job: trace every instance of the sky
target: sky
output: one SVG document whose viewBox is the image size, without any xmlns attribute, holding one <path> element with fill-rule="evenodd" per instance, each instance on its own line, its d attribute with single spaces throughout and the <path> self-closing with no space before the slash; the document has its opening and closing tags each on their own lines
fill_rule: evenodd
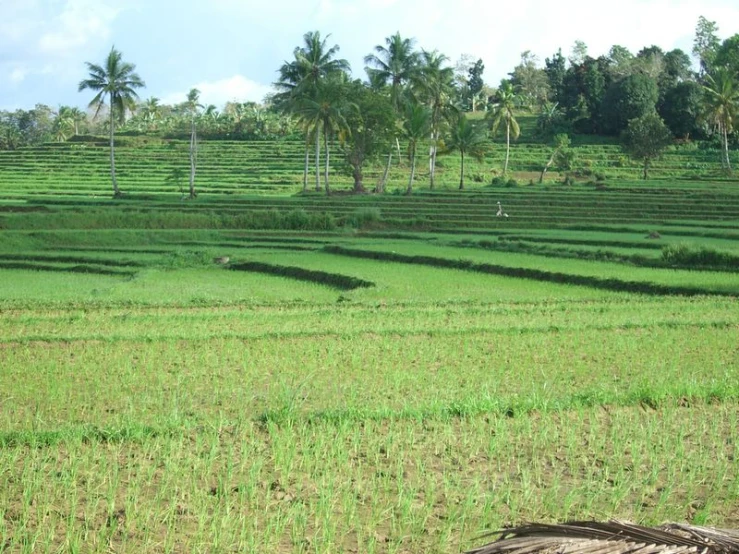
<svg viewBox="0 0 739 554">
<path fill-rule="evenodd" d="M 690 54 L 699 15 L 717 23 L 720 39 L 739 33 L 739 0 L 621 0 L 612 3 L 601 0 L 522 0 L 506 3 L 483 0 L 109 0 L 0 0 L 0 109 L 30 109 L 37 103 L 85 107 L 93 95 L 89 91 L 77 92 L 78 83 L 87 76 L 85 61 L 101 65 L 113 45 L 123 53 L 123 60 L 133 63 L 147 87 L 139 91 L 140 98 L 158 97 L 164 104 L 183 102 L 187 91 L 194 87 L 201 91 L 201 102 L 221 107 L 228 101 L 261 101 L 270 90 L 281 64 L 289 60 L 306 32 L 317 30 L 340 48 L 339 55 L 350 62 L 354 78 L 366 79 L 363 58 L 394 32 L 416 40 L 416 47 L 442 52 L 454 63 L 465 53 L 485 62 L 484 81 L 494 87 L 518 64 L 522 52 L 529 50 L 542 62 L 560 49 L 567 57 L 576 39 L 585 42 L 592 57 L 604 54 L 616 43 L 634 52 L 654 44 L 667 51 L 678 47 Z"/>
</svg>

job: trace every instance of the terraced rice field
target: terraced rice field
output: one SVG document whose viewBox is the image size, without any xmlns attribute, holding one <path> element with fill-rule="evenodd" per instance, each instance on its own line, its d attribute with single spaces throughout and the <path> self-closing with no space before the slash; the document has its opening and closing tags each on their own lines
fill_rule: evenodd
<svg viewBox="0 0 739 554">
<path fill-rule="evenodd" d="M 89 141 L 49 144 L 17 151 L 0 151 L 0 188 L 4 197 L 47 196 L 110 196 L 110 185 L 108 148 L 106 141 Z M 243 194 L 278 195 L 297 192 L 302 189 L 304 147 L 300 141 L 230 142 L 226 141 L 204 142 L 199 146 L 197 181 L 198 191 L 208 194 Z M 154 137 L 122 137 L 116 150 L 117 174 L 122 191 L 139 194 L 168 194 L 176 197 L 187 187 L 189 172 L 188 143 L 184 141 L 164 140 Z M 642 167 L 626 158 L 617 144 L 585 144 L 572 147 L 575 154 L 575 168 L 586 182 L 598 175 L 603 180 L 640 179 Z M 720 177 L 719 153 L 715 150 L 698 150 L 695 146 L 684 145 L 675 147 L 654 164 L 651 174 L 654 178 L 715 180 Z M 524 184 L 530 181 L 538 182 L 539 173 L 551 154 L 551 148 L 541 143 L 523 142 L 512 147 L 510 165 L 514 177 Z M 470 161 L 466 164 L 467 186 L 474 188 L 489 184 L 495 175 L 501 174 L 506 147 L 499 143 L 491 143 L 491 149 L 484 163 Z M 452 155 L 439 157 L 437 173 L 439 187 L 457 188 L 459 180 L 459 156 Z M 409 170 L 406 163 L 394 164 L 390 176 L 389 190 L 405 188 Z M 336 186 L 345 188 L 352 184 L 348 174 L 334 163 L 331 178 Z M 380 163 L 366 169 L 367 186 L 371 189 L 384 171 Z M 428 169 L 419 168 L 417 187 L 427 187 Z M 547 177 L 553 181 L 561 180 L 561 176 L 554 171 Z M 312 166 L 308 187 L 315 187 Z"/>
<path fill-rule="evenodd" d="M 97 184 L 70 170 L 63 194 L 28 192 L 36 183 L 0 186 L 0 550 L 11 552 L 459 552 L 480 543 L 483 532 L 530 520 L 617 518 L 650 524 L 673 520 L 729 527 L 739 526 L 739 431 L 739 187 L 732 181 L 607 182 L 607 186 L 483 187 L 457 194 L 447 190 L 403 196 L 302 196 L 205 193 L 195 201 L 180 202 L 141 180 L 129 182 L 140 193 L 118 201 L 88 197 Z M 302 167 L 298 159 L 290 176 L 299 189 Z M 500 199 L 511 217 L 494 217 Z"/>
</svg>

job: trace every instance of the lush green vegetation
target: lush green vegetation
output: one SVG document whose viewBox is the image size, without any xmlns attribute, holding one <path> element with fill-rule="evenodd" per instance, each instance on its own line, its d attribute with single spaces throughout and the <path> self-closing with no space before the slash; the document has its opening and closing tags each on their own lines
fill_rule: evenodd
<svg viewBox="0 0 739 554">
<path fill-rule="evenodd" d="M 73 189 L 65 196 L 7 194 L 3 200 L 0 258 L 0 336 L 2 415 L 0 470 L 7 484 L 1 491 L 0 535 L 10 550 L 217 550 L 451 552 L 469 547 L 482 531 L 527 520 L 616 517 L 651 523 L 672 519 L 728 526 L 736 525 L 738 369 L 737 192 L 733 183 L 687 183 L 649 187 L 637 181 L 599 191 L 590 186 L 494 187 L 399 196 L 200 196 L 194 201 L 172 200 L 170 194 L 94 200 Z M 503 197 L 510 218 L 495 217 L 493 201 Z M 670 198 L 669 218 L 655 219 Z M 273 230 L 248 230 L 250 220 Z"/>
<path fill-rule="evenodd" d="M 367 59 L 372 87 L 340 76 L 347 68 L 319 34 L 311 32 L 280 71 L 280 93 L 268 113 L 255 141 L 209 131 L 195 89 L 182 109 L 182 129 L 117 134 L 115 179 L 123 194 L 110 199 L 110 143 L 87 135 L 0 153 L 0 512 L 0 549 L 23 552 L 455 552 L 470 547 L 482 532 L 530 520 L 625 519 L 649 524 L 670 520 L 737 527 L 739 419 L 739 188 L 729 171 L 737 152 L 726 143 L 690 142 L 665 146 L 664 133 L 646 133 L 630 123 L 636 163 L 629 160 L 613 138 L 587 134 L 616 124 L 587 93 L 565 134 L 555 105 L 547 118 L 523 112 L 513 97 L 552 100 L 526 59 L 495 98 L 488 116 L 447 112 L 454 90 L 470 108 L 479 103 L 481 64 L 472 66 L 466 90 L 453 88 L 442 54 L 415 51 L 413 41 L 394 34 Z M 655 51 L 630 58 L 617 50 L 612 56 L 631 77 L 600 91 L 624 110 L 645 84 L 642 70 Z M 154 101 L 133 119 L 156 127 Z M 653 115 L 636 114 L 644 129 L 663 128 Z M 595 60 L 574 62 L 598 83 Z M 565 67 L 560 93 L 575 86 Z M 558 64 L 547 60 L 548 75 L 556 82 Z M 371 121 L 373 130 L 344 136 Z M 280 132 L 267 123 L 294 121 Z M 487 124 L 501 136 L 484 139 Z M 714 59 L 702 52 L 708 73 Z"/>
</svg>

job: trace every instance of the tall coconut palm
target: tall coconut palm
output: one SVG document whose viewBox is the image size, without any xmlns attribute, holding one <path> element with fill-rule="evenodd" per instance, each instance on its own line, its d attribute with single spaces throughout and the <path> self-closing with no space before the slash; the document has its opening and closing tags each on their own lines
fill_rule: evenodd
<svg viewBox="0 0 739 554">
<path fill-rule="evenodd" d="M 390 101 L 399 120 L 402 116 L 407 98 L 408 86 L 418 71 L 420 63 L 420 54 L 414 50 L 415 46 L 415 39 L 403 39 L 398 31 L 395 34 L 385 39 L 385 46 L 377 45 L 374 49 L 375 53 L 367 55 L 364 60 L 367 65 L 366 69 L 371 85 L 376 88 L 389 87 Z M 392 160 L 392 149 L 388 153 L 387 164 L 383 178 L 377 188 L 378 193 L 383 191 Z M 400 144 L 396 135 L 395 143 L 400 159 Z"/>
<path fill-rule="evenodd" d="M 330 158 L 329 141 L 335 133 L 341 142 L 350 131 L 346 119 L 346 112 L 355 107 L 348 102 L 345 93 L 346 83 L 340 81 L 344 80 L 337 76 L 318 85 L 314 98 L 307 98 L 302 102 L 298 115 L 313 131 L 317 135 L 323 135 L 325 158 L 324 183 L 326 194 L 330 194 L 329 180 Z"/>
<path fill-rule="evenodd" d="M 386 46 L 378 45 L 374 48 L 375 53 L 366 56 L 364 60 L 367 65 L 366 70 L 372 85 L 376 87 L 389 86 L 391 102 L 398 112 L 402 111 L 404 93 L 405 89 L 417 73 L 421 59 L 420 54 L 414 50 L 415 44 L 415 39 L 404 39 L 397 33 L 385 39 Z"/>
<path fill-rule="evenodd" d="M 402 129 L 404 137 L 407 141 L 409 158 L 411 166 L 409 182 L 407 188 L 407 194 L 412 194 L 413 181 L 415 177 L 416 159 L 417 148 L 419 143 L 428 137 L 431 125 L 431 111 L 425 106 L 416 102 L 409 102 L 406 107 L 404 119 L 402 125 Z"/>
<path fill-rule="evenodd" d="M 112 47 L 103 65 L 86 62 L 89 78 L 81 81 L 78 86 L 78 92 L 88 89 L 98 92 L 88 106 L 96 108 L 95 117 L 104 105 L 107 97 L 109 112 L 110 158 L 112 183 L 115 197 L 119 197 L 121 193 L 117 183 L 115 172 L 114 137 L 115 121 L 124 122 L 126 110 L 133 110 L 138 96 L 135 89 L 144 87 L 145 83 L 135 71 L 135 65 L 123 61 L 121 52 Z"/>
<path fill-rule="evenodd" d="M 292 61 L 283 63 L 279 70 L 279 80 L 274 84 L 279 92 L 273 98 L 276 107 L 287 114 L 295 114 L 299 112 L 307 101 L 316 101 L 318 85 L 332 74 L 350 72 L 350 64 L 344 59 L 335 58 L 339 50 L 338 44 L 328 48 L 327 43 L 329 35 L 322 39 L 319 31 L 305 33 L 303 38 L 304 45 L 295 48 L 293 52 L 294 57 Z M 316 152 L 316 191 L 320 190 L 320 133 L 309 125 L 302 124 L 306 137 L 305 165 L 303 183 L 303 189 L 307 191 L 308 153 L 308 145 L 311 138 L 315 140 Z"/>
<path fill-rule="evenodd" d="M 185 113 L 190 116 L 190 124 L 191 130 L 189 155 L 190 161 L 189 198 L 194 199 L 197 195 L 194 184 L 195 180 L 197 157 L 197 141 L 196 122 L 203 105 L 199 103 L 200 91 L 194 87 L 188 92 L 186 101 L 184 104 Z"/>
<path fill-rule="evenodd" d="M 472 124 L 464 114 L 460 113 L 451 127 L 449 138 L 446 144 L 447 151 L 459 151 L 461 156 L 461 161 L 459 191 L 464 189 L 464 179 L 465 155 L 469 155 L 478 160 L 482 160 L 487 149 L 488 142 L 485 130 Z"/>
<path fill-rule="evenodd" d="M 520 134 L 520 128 L 514 116 L 514 109 L 518 104 L 518 98 L 514 88 L 511 83 L 506 82 L 497 93 L 495 102 L 490 110 L 488 119 L 493 134 L 496 134 L 501 124 L 505 124 L 506 132 L 506 154 L 503 173 L 504 178 L 506 176 L 509 160 L 511 134 L 515 140 Z"/>
<path fill-rule="evenodd" d="M 720 68 L 707 75 L 703 86 L 704 96 L 703 102 L 704 116 L 708 122 L 714 125 L 721 137 L 722 143 L 722 168 L 730 174 L 732 170 L 729 156 L 728 141 L 728 136 L 733 131 L 735 122 L 739 114 L 739 75 L 727 68 Z"/>
<path fill-rule="evenodd" d="M 436 160 L 443 118 L 449 115 L 454 109 L 452 99 L 455 91 L 454 86 L 454 71 L 452 67 L 445 64 L 449 61 L 446 56 L 435 51 L 431 52 L 423 51 L 420 69 L 412 80 L 417 95 L 429 108 L 431 112 L 431 140 L 429 158 L 430 189 L 434 189 Z"/>
</svg>

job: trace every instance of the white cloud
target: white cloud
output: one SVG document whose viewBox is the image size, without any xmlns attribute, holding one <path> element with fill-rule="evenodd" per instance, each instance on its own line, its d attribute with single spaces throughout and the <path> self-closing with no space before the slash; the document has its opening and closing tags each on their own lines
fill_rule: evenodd
<svg viewBox="0 0 739 554">
<path fill-rule="evenodd" d="M 244 102 L 248 101 L 261 102 L 268 93 L 273 92 L 272 87 L 251 80 L 241 75 L 234 76 L 214 81 L 197 83 L 192 87 L 200 91 L 200 100 L 203 105 L 213 104 L 220 108 L 230 101 Z M 188 91 L 181 91 L 175 93 L 167 94 L 160 99 L 163 104 L 177 104 L 184 101 Z"/>
<path fill-rule="evenodd" d="M 67 0 L 63 10 L 46 24 L 46 32 L 41 35 L 38 41 L 38 47 L 41 53 L 56 56 L 63 55 L 71 51 L 77 51 L 94 42 L 107 41 L 111 32 L 110 26 L 120 10 L 97 0 Z"/>
<path fill-rule="evenodd" d="M 68 76 L 73 65 L 80 65 L 79 57 L 92 46 L 108 40 L 112 32 L 112 24 L 121 10 L 111 4 L 118 0 L 0 0 L 0 13 L 4 14 L 0 20 L 0 71 L 9 75 L 12 83 L 16 84 L 33 75 L 53 74 Z"/>
<path fill-rule="evenodd" d="M 21 67 L 16 67 L 10 72 L 9 79 L 12 84 L 17 85 L 23 82 L 27 76 L 28 72 L 27 68 Z"/>
</svg>

